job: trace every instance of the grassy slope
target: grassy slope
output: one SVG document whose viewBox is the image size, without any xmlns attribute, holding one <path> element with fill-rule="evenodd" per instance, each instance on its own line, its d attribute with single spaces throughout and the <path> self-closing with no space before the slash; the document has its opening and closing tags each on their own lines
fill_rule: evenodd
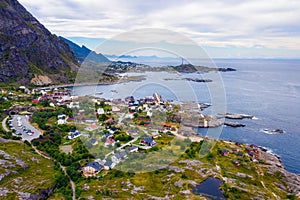
<svg viewBox="0 0 300 200">
<path fill-rule="evenodd" d="M 8 167 L 7 169 L 16 171 L 19 173 L 10 175 L 6 177 L 0 181 L 0 188 L 9 190 L 9 196 L 7 197 L 12 199 L 16 197 L 17 193 L 15 192 L 37 193 L 41 189 L 46 189 L 54 186 L 54 181 L 56 173 L 53 167 L 54 165 L 52 161 L 44 158 L 38 155 L 29 147 L 19 143 L 0 143 L 0 150 L 7 152 L 13 159 L 9 160 L 16 166 L 12 167 Z M 30 167 L 23 169 L 20 165 L 16 164 L 15 158 L 17 158 L 22 160 Z M 0 168 L 1 172 L 6 171 L 2 165 Z M 3 156 L 0 156 L 1 159 L 4 159 Z"/>
<path fill-rule="evenodd" d="M 220 186 L 228 199 L 249 199 L 252 197 L 260 197 L 268 199 L 275 199 L 274 194 L 283 199 L 287 199 L 287 193 L 275 187 L 275 183 L 285 184 L 277 175 L 263 175 L 262 172 L 266 172 L 265 166 L 261 163 L 257 164 L 252 162 L 248 156 L 240 157 L 232 153 L 229 157 L 223 157 L 217 152 L 224 147 L 230 150 L 236 147 L 236 145 L 218 141 L 211 152 L 212 157 L 208 159 L 207 156 L 203 158 L 199 158 L 199 153 L 196 153 L 194 158 L 190 158 L 185 152 L 178 160 L 170 165 L 177 166 L 185 171 L 179 173 L 165 169 L 144 173 L 138 173 L 134 175 L 130 175 L 125 172 L 118 172 L 114 170 L 108 172 L 104 171 L 99 175 L 103 178 L 87 180 L 81 182 L 77 185 L 82 189 L 80 197 L 87 197 L 91 195 L 96 198 L 111 197 L 118 199 L 133 197 L 136 199 L 145 199 L 150 195 L 162 197 L 169 195 L 174 195 L 174 199 L 186 199 L 184 198 L 198 199 L 203 198 L 192 193 L 187 195 L 182 194 L 181 191 L 188 190 L 192 190 L 191 180 L 200 183 L 208 177 L 214 176 L 227 179 L 227 183 Z M 180 162 L 180 160 L 198 160 L 200 164 L 192 165 Z M 239 160 L 242 165 L 237 167 L 231 161 L 235 159 Z M 236 175 L 237 172 L 246 174 L 247 178 L 241 178 Z M 178 187 L 173 184 L 177 181 L 182 182 L 182 187 Z M 133 192 L 135 187 L 142 187 L 144 188 L 140 191 Z M 193 145 L 190 149 L 197 150 L 199 144 Z M 246 154 L 244 150 L 246 146 L 242 144 L 239 148 Z M 216 164 L 220 166 L 220 170 L 216 170 Z"/>
</svg>

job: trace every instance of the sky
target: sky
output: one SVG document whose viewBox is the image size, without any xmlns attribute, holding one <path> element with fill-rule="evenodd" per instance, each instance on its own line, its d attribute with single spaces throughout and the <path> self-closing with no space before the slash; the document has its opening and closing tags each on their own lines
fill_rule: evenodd
<svg viewBox="0 0 300 200">
<path fill-rule="evenodd" d="M 128 1 L 116 0 L 63 0 L 19 0 L 22 5 L 53 33 L 70 39 L 80 45 L 84 44 L 88 47 L 93 48 L 105 40 L 122 40 L 130 45 L 134 43 L 161 42 L 163 38 L 145 35 L 132 38 L 118 37 L 119 34 L 145 28 L 164 29 L 176 32 L 193 41 L 205 49 L 210 56 L 215 57 L 258 58 L 300 58 L 300 0 L 253 0 L 249 1 L 233 0 L 196 0 L 192 1 L 182 0 L 132 0 Z M 163 37 L 165 42 L 180 44 L 186 42 L 172 39 L 168 40 Z M 101 52 L 107 54 L 113 54 L 113 51 Z"/>
</svg>

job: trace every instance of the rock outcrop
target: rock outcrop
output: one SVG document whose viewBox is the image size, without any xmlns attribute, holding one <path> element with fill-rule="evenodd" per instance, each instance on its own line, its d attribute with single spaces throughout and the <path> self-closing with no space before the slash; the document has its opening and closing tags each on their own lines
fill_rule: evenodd
<svg viewBox="0 0 300 200">
<path fill-rule="evenodd" d="M 0 0 L 0 82 L 13 83 L 29 84 L 31 79 L 34 78 L 35 74 L 42 75 L 47 75 L 55 83 L 67 83 L 75 76 L 73 72 L 77 70 L 78 65 L 76 57 L 70 47 L 60 38 L 52 34 L 36 19 L 16 0 Z"/>
</svg>

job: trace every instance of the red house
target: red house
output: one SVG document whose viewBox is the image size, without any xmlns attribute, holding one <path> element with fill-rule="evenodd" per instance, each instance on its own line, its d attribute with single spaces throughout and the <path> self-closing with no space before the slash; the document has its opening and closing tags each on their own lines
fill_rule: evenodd
<svg viewBox="0 0 300 200">
<path fill-rule="evenodd" d="M 232 163 L 237 166 L 240 166 L 240 162 L 236 160 L 232 160 Z"/>
<path fill-rule="evenodd" d="M 230 152 L 226 149 L 222 149 L 220 153 L 221 153 L 222 156 L 227 156 L 225 157 L 229 156 Z"/>
</svg>

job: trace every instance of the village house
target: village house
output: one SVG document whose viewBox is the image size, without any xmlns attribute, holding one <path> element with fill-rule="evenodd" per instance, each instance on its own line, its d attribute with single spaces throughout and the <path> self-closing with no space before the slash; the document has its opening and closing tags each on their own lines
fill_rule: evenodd
<svg viewBox="0 0 300 200">
<path fill-rule="evenodd" d="M 225 157 L 229 156 L 230 153 L 229 150 L 223 148 L 220 153 L 221 153 L 222 156 L 227 156 Z"/>
<path fill-rule="evenodd" d="M 138 152 L 138 147 L 134 145 L 132 146 L 127 148 L 126 150 L 131 153 L 136 152 Z"/>
<path fill-rule="evenodd" d="M 97 129 L 98 129 L 98 125 L 97 125 L 94 123 L 85 128 L 85 130 L 89 131 L 93 131 Z"/>
<path fill-rule="evenodd" d="M 236 166 L 240 166 L 240 162 L 236 160 L 232 160 L 232 163 Z"/>
<path fill-rule="evenodd" d="M 258 157 L 258 156 L 255 152 L 251 151 L 248 153 L 250 157 L 257 159 Z"/>
<path fill-rule="evenodd" d="M 71 103 L 67 104 L 67 107 L 72 109 L 73 108 L 78 108 L 79 109 L 80 108 L 79 103 L 80 102 L 69 102 Z"/>
<path fill-rule="evenodd" d="M 138 130 L 136 129 L 131 129 L 126 132 L 128 135 L 133 136 L 138 135 Z"/>
<path fill-rule="evenodd" d="M 58 118 L 57 123 L 59 125 L 67 123 L 66 122 L 66 115 L 65 114 L 61 114 L 56 117 Z"/>
<path fill-rule="evenodd" d="M 112 112 L 116 113 L 114 112 L 120 112 L 121 111 L 118 107 L 114 106 L 112 106 Z"/>
<path fill-rule="evenodd" d="M 80 137 L 81 133 L 77 130 L 73 131 L 75 130 L 69 132 L 68 140 L 69 139 L 71 140 L 76 138 L 79 137 Z"/>
<path fill-rule="evenodd" d="M 113 146 L 115 145 L 115 141 L 112 137 L 108 137 L 106 140 L 106 141 L 104 145 L 106 147 L 110 145 Z"/>
<path fill-rule="evenodd" d="M 152 131 L 150 134 L 151 137 L 153 138 L 157 138 L 161 136 L 158 131 Z"/>
<path fill-rule="evenodd" d="M 115 123 L 115 120 L 112 118 L 110 118 L 106 120 L 105 119 L 104 124 L 110 124 Z"/>
<path fill-rule="evenodd" d="M 156 145 L 156 143 L 153 139 L 152 137 L 145 137 L 140 143 L 140 144 L 145 145 L 149 147 L 152 147 Z"/>
<path fill-rule="evenodd" d="M 86 177 L 91 177 L 96 175 L 104 168 L 100 163 L 96 162 L 90 162 L 86 164 L 82 169 L 83 175 Z"/>
<path fill-rule="evenodd" d="M 116 164 L 110 160 L 106 160 L 104 164 L 104 168 L 105 170 L 109 170 L 114 168 Z"/>
<path fill-rule="evenodd" d="M 89 141 L 91 143 L 89 144 L 96 145 L 98 144 L 98 141 L 94 138 Z"/>
<path fill-rule="evenodd" d="M 233 148 L 233 152 L 236 153 L 240 152 L 240 149 L 236 148 Z"/>
<path fill-rule="evenodd" d="M 124 157 L 124 159 L 127 158 L 127 155 L 125 151 L 120 151 L 122 152 L 116 153 L 113 157 L 112 155 L 112 159 L 111 157 L 112 162 L 118 164 Z"/>
<path fill-rule="evenodd" d="M 105 112 L 103 108 L 99 108 L 98 107 L 97 112 L 98 115 L 105 114 Z"/>
</svg>

